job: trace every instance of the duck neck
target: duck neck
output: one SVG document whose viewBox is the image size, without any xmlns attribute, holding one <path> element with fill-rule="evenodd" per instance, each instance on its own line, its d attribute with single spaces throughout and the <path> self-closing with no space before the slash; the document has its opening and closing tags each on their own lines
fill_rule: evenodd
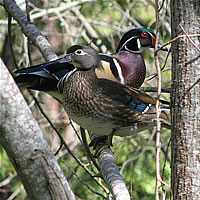
<svg viewBox="0 0 200 200">
<path fill-rule="evenodd" d="M 146 74 L 146 68 L 144 60 L 141 54 L 139 53 L 132 53 L 128 51 L 121 51 L 117 54 L 116 58 L 121 67 L 122 73 L 123 76 L 125 80 L 125 84 L 133 87 L 138 88 L 143 84 Z"/>
<path fill-rule="evenodd" d="M 95 73 L 95 69 L 93 68 L 89 70 L 84 70 L 75 72 L 69 79 L 67 82 L 70 86 L 66 86 L 72 88 L 70 87 L 81 89 L 81 90 L 85 88 L 87 88 L 87 90 L 92 89 L 96 84 L 98 78 L 97 77 Z"/>
</svg>

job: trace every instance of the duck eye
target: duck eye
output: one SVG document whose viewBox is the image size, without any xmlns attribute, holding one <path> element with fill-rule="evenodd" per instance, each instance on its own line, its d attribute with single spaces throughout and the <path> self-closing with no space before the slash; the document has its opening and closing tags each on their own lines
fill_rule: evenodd
<svg viewBox="0 0 200 200">
<path fill-rule="evenodd" d="M 148 34 L 147 32 L 143 32 L 142 31 L 141 36 L 145 38 L 146 36 L 147 38 Z"/>
<path fill-rule="evenodd" d="M 75 54 L 80 55 L 84 52 L 83 51 L 79 49 L 75 51 Z"/>
</svg>

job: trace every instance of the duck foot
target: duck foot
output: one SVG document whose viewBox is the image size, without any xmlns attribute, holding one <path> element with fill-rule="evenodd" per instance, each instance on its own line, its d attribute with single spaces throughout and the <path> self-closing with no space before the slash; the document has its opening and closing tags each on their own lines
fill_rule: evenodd
<svg viewBox="0 0 200 200">
<path fill-rule="evenodd" d="M 93 150 L 95 150 L 94 157 L 97 158 L 99 154 L 102 150 L 106 148 L 111 148 L 109 147 L 113 146 L 112 141 L 113 135 L 109 135 L 111 136 L 100 136 L 93 138 L 89 145 L 89 147 L 93 147 Z"/>
</svg>

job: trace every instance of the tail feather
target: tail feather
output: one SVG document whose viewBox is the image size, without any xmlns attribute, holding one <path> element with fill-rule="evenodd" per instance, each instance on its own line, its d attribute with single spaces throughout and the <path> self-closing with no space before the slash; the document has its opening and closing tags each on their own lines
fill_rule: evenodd
<svg viewBox="0 0 200 200">
<path fill-rule="evenodd" d="M 163 125 L 161 126 L 171 130 L 171 123 L 169 122 L 170 123 L 166 122 L 168 123 L 164 122 L 160 125 Z"/>
<path fill-rule="evenodd" d="M 164 111 L 162 111 L 160 117 L 161 121 L 161 125 L 166 128 L 169 129 L 171 129 L 171 124 L 168 114 Z"/>
</svg>

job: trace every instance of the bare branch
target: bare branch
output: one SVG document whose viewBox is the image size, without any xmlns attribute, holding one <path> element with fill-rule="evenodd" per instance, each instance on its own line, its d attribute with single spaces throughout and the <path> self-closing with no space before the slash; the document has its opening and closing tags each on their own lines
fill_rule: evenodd
<svg viewBox="0 0 200 200">
<path fill-rule="evenodd" d="M 115 200 L 125 200 L 123 199 L 129 200 L 130 198 L 130 196 L 125 184 L 125 183 L 119 171 L 119 167 L 115 164 L 114 157 L 113 153 L 110 148 L 101 148 L 102 143 L 96 143 L 98 144 L 94 146 L 94 150 L 95 150 L 97 154 L 96 156 L 98 160 L 100 167 L 100 175 L 101 175 L 108 186 Z M 89 133 L 91 140 L 92 140 L 99 137 L 100 135 L 92 133 L 90 135 Z"/>
<path fill-rule="evenodd" d="M 16 177 L 17 173 L 15 172 L 11 174 L 10 173 L 9 177 L 8 177 L 4 180 L 0 182 L 0 187 L 2 187 L 10 183 L 12 179 Z"/>
<path fill-rule="evenodd" d="M 38 48 L 45 59 L 47 61 L 49 61 L 53 59 L 56 59 L 57 57 L 50 45 L 48 41 L 46 39 L 35 26 L 35 25 L 29 22 L 28 22 L 27 18 L 20 8 L 18 6 L 14 0 L 4 0 L 4 6 L 8 13 L 17 21 L 21 28 L 23 32 L 26 36 L 30 38 L 34 45 Z"/>
<path fill-rule="evenodd" d="M 155 195 L 155 199 L 157 200 L 161 199 L 159 197 L 159 190 L 160 172 L 160 153 L 161 147 L 160 132 L 161 128 L 160 117 L 161 110 L 160 112 L 160 100 L 159 102 L 161 91 L 161 70 L 159 64 L 158 54 L 156 52 L 155 54 L 155 63 L 157 71 L 157 91 L 156 110 L 156 126 L 157 130 L 156 137 L 156 182 Z M 157 49 L 159 42 L 159 35 L 160 21 L 158 0 L 156 0 L 155 3 L 156 21 L 156 38 L 155 53 Z"/>
<path fill-rule="evenodd" d="M 185 37 L 200 37 L 200 34 L 188 34 L 190 35 L 185 36 L 187 35 L 179 35 L 168 42 L 158 48 L 155 53 L 156 53 L 168 45 L 172 43 L 178 39 Z"/>
<path fill-rule="evenodd" d="M 157 87 L 141 87 L 140 90 L 146 92 L 157 92 Z M 170 93 L 171 92 L 171 88 L 161 88 L 161 92 L 164 93 Z"/>
<path fill-rule="evenodd" d="M 47 15 L 49 15 L 55 13 L 55 16 L 57 12 L 62 12 L 68 9 L 72 9 L 71 8 L 87 2 L 91 2 L 96 0 L 76 0 L 78 1 L 63 3 L 59 5 L 61 6 L 57 7 L 51 8 L 47 10 L 46 9 L 31 15 L 31 19 L 33 20 L 44 16 Z"/>
<path fill-rule="evenodd" d="M 124 181 L 118 169 L 119 169 L 117 165 L 115 164 L 113 154 L 110 148 L 104 148 L 100 153 L 98 157 L 99 165 L 100 163 L 101 173 L 104 179 L 108 185 L 112 194 L 114 199 L 117 200 L 129 200 L 130 198 L 130 196 L 127 189 Z"/>
<path fill-rule="evenodd" d="M 61 158 L 62 161 L 67 168 L 72 172 L 74 176 L 76 176 L 79 181 L 84 185 L 93 193 L 100 196 L 104 199 L 107 199 L 105 196 L 100 193 L 95 191 L 86 183 L 85 182 L 82 178 L 80 178 L 74 170 Z"/>
<path fill-rule="evenodd" d="M 8 198 L 7 200 L 13 200 L 20 192 L 23 188 L 23 187 L 22 183 L 21 186 L 16 189 Z"/>
</svg>

